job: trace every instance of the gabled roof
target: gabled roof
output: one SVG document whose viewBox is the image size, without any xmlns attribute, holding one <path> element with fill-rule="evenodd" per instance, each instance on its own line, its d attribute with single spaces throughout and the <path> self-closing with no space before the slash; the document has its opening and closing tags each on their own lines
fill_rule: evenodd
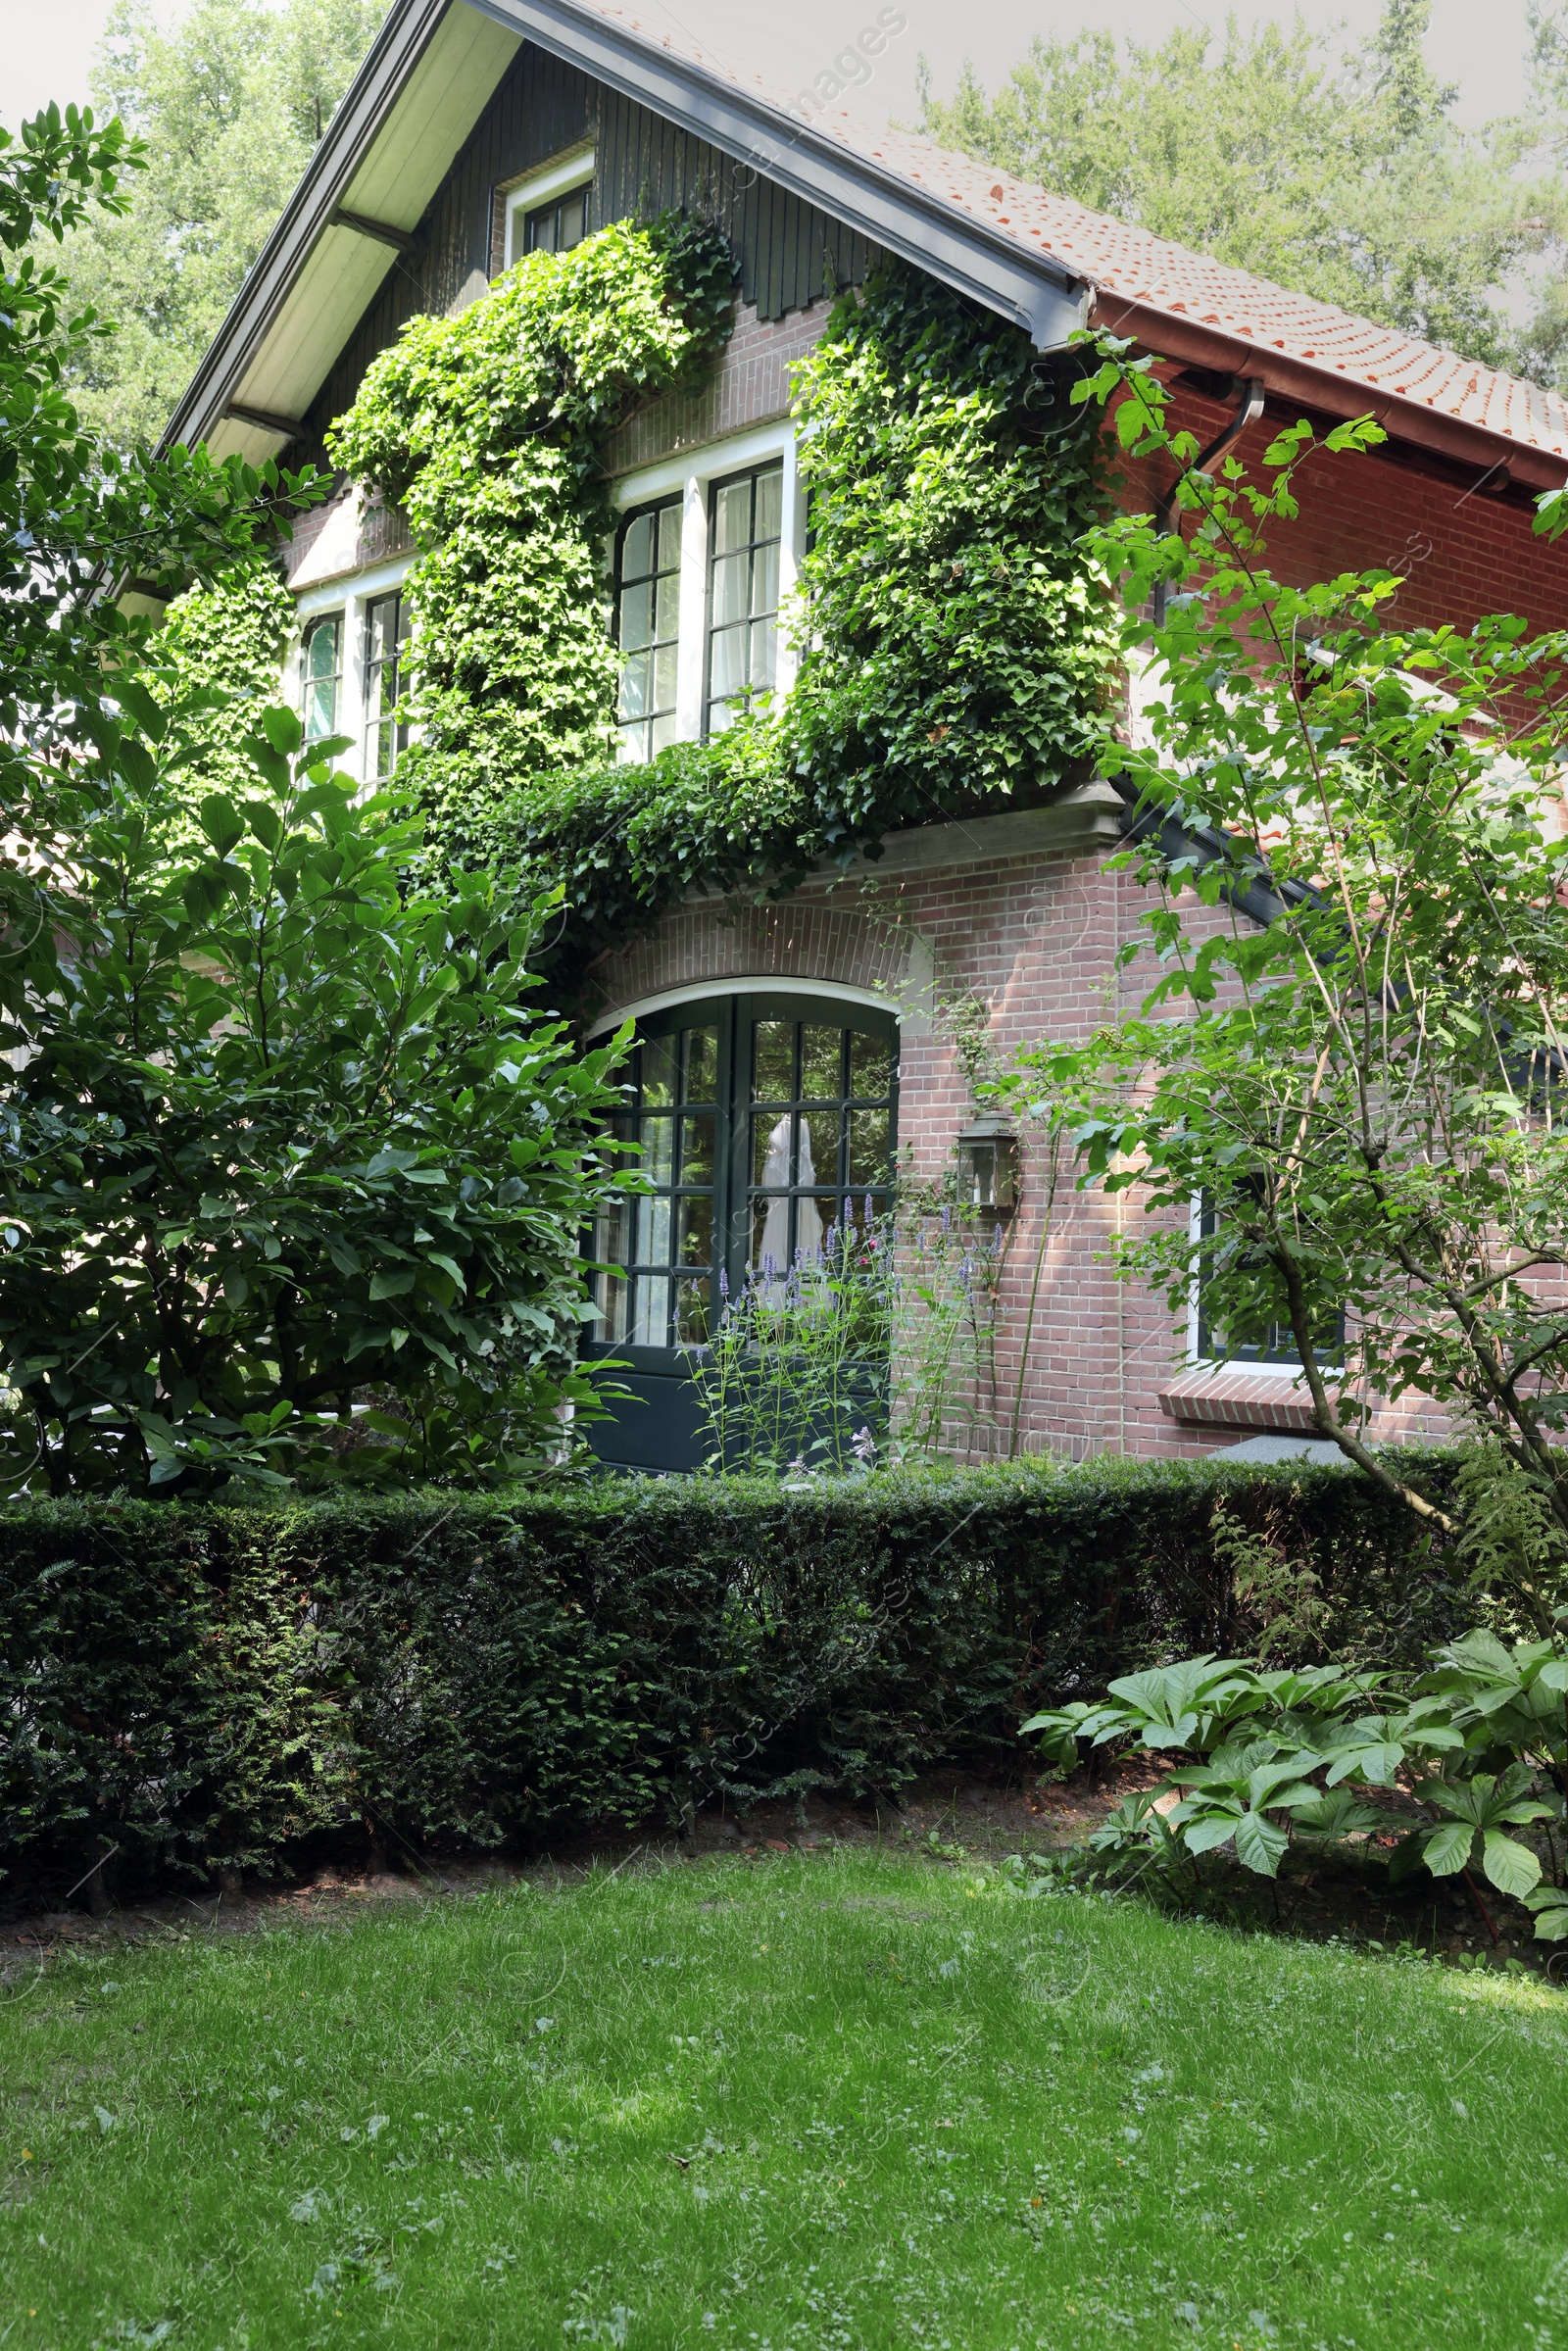
<svg viewBox="0 0 1568 2351">
<path fill-rule="evenodd" d="M 1556 485 L 1568 465 L 1568 403 L 1557 393 L 1209 258 L 908 134 L 873 131 L 845 116 L 824 118 L 895 171 L 940 189 L 952 206 L 1025 244 L 1038 244 L 1093 288 L 1092 322 L 1173 357 L 1242 375 L 1261 375 L 1272 390 L 1349 415 L 1375 411 L 1402 435 L 1468 457 L 1472 430 L 1514 444 L 1514 472 L 1537 479 L 1528 456 L 1550 462 L 1539 479 Z M 1428 411 L 1428 424 L 1408 413 L 1410 407 Z"/>
<path fill-rule="evenodd" d="M 838 106 L 811 113 L 796 95 L 717 62 L 694 37 L 654 26 L 609 0 L 396 0 L 379 36 L 172 421 L 169 439 L 206 439 L 256 458 L 279 451 L 321 382 L 524 39 L 564 59 L 1027 328 L 1043 350 L 1062 346 L 1080 324 L 1096 322 L 1187 365 L 1259 378 L 1279 397 L 1345 416 L 1373 410 L 1394 435 L 1541 487 L 1568 477 L 1568 403 L 1544 391 L 1208 260 L 908 134 L 882 129 Z"/>
</svg>

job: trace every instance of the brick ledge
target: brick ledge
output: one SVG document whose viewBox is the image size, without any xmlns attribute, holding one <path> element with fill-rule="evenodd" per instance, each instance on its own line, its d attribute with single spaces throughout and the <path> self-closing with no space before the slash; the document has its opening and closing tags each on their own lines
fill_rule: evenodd
<svg viewBox="0 0 1568 2351">
<path fill-rule="evenodd" d="M 1238 1367 L 1227 1369 L 1198 1368 L 1176 1376 L 1157 1392 L 1161 1409 L 1178 1421 L 1190 1425 L 1226 1426 L 1309 1434 L 1317 1432 L 1310 1396 L 1299 1378 Z"/>
</svg>

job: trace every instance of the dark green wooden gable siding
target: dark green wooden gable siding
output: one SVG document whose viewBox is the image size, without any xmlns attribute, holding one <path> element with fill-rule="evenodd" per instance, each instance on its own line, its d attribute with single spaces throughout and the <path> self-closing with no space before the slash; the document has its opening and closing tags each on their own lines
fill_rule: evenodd
<svg viewBox="0 0 1568 2351">
<path fill-rule="evenodd" d="M 597 143 L 592 224 L 679 206 L 715 222 L 729 235 L 740 262 L 742 297 L 769 320 L 806 306 L 836 286 L 862 281 L 872 250 L 858 233 L 646 109 L 530 45 L 522 47 L 420 222 L 422 255 L 399 259 L 359 322 L 309 413 L 310 436 L 290 453 L 290 463 L 320 454 L 320 434 L 351 405 L 368 364 L 415 315 L 450 310 L 476 273 L 489 274 L 495 190 L 593 134 Z"/>
</svg>

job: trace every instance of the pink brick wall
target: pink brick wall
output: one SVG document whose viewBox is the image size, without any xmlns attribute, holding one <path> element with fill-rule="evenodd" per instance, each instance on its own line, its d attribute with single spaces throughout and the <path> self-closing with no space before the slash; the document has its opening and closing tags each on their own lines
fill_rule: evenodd
<svg viewBox="0 0 1568 2351">
<path fill-rule="evenodd" d="M 1115 971 L 1118 945 L 1136 931 L 1144 898 L 1135 880 L 1091 857 L 1060 854 L 1004 858 L 899 877 L 813 881 L 773 908 L 691 901 L 650 934 L 598 963 L 591 996 L 601 1015 L 668 990 L 710 980 L 718 991 L 747 981 L 841 983 L 872 989 L 904 1011 L 899 1136 L 916 1176 L 940 1177 L 972 1105 L 943 1005 L 971 993 L 986 1000 L 998 1055 L 1050 1037 L 1072 1041 L 1140 999 L 1152 974 L 1147 964 Z M 1061 1175 L 1045 1250 L 1039 1308 L 1023 1380 L 1021 1448 L 1076 1459 L 1100 1450 L 1197 1456 L 1257 1429 L 1302 1429 L 1304 1393 L 1275 1373 L 1250 1375 L 1180 1382 L 1188 1335 L 1147 1290 L 1116 1281 L 1103 1259 L 1120 1223 L 1135 1231 L 1143 1217 L 1142 1196 L 1077 1192 L 1070 1167 Z M 1042 1145 L 1025 1135 L 1020 1207 L 1011 1221 L 1002 1288 L 998 1384 L 1006 1443 L 1050 1176 Z M 1374 1438 L 1443 1433 L 1435 1415 L 1405 1410 L 1375 1417 Z"/>
</svg>

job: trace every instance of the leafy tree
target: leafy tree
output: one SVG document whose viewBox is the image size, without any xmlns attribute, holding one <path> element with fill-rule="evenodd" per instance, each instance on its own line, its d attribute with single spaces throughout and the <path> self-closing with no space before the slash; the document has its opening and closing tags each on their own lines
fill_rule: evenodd
<svg viewBox="0 0 1568 2351">
<path fill-rule="evenodd" d="M 303 171 L 386 10 L 380 0 L 200 0 L 170 31 L 160 30 L 148 0 L 122 0 L 110 18 L 94 80 L 94 98 L 146 140 L 148 167 L 125 216 L 112 226 L 100 217 L 87 220 L 72 239 L 66 264 L 77 293 L 120 322 L 118 334 L 83 351 L 72 378 L 82 416 L 112 438 L 156 440 Z"/>
<path fill-rule="evenodd" d="M 74 940 L 51 990 L 17 1006 L 0 1042 L 16 1058 L 0 1123 L 0 1359 L 16 1404 L 0 1445 L 3 1476 L 56 1490 L 390 1471 L 460 1478 L 515 1473 L 561 1450 L 560 1401 L 592 1402 L 572 1364 L 583 1293 L 577 1237 L 611 1183 L 601 1147 L 614 1051 L 578 1055 L 564 1026 L 528 1014 L 530 922 L 492 876 L 466 878 L 461 896 L 407 896 L 400 880 L 417 851 L 417 830 L 328 768 L 335 743 L 302 752 L 299 716 L 270 708 L 248 745 L 249 793 L 201 801 L 204 855 L 183 861 L 170 850 L 181 813 L 182 721 L 127 681 L 74 838 Z M 366 1387 L 394 1404 L 367 1423 L 385 1443 L 342 1451 L 324 1441 L 323 1414 L 352 1436 L 351 1401 Z"/>
<path fill-rule="evenodd" d="M 1456 91 L 1438 86 L 1421 54 L 1430 0 L 1388 0 L 1377 33 L 1336 73 L 1305 25 L 1240 27 L 1232 17 L 1219 51 L 1207 31 L 1179 29 L 1154 48 L 1101 32 L 1038 39 L 994 99 L 966 67 L 950 100 L 923 86 L 921 129 L 937 140 L 1220 260 L 1494 364 L 1505 364 L 1516 340 L 1501 303 L 1501 281 L 1523 261 L 1560 238 L 1568 211 L 1538 123 L 1502 123 L 1484 136 L 1465 134 L 1449 117 Z"/>
<path fill-rule="evenodd" d="M 1397 580 L 1378 569 L 1291 590 L 1268 573 L 1263 528 L 1295 511 L 1302 466 L 1381 437 L 1369 420 L 1337 429 L 1320 449 L 1304 423 L 1278 435 L 1254 482 L 1232 458 L 1218 480 L 1192 472 L 1196 444 L 1166 426 L 1163 387 L 1122 349 L 1105 360 L 1095 392 L 1120 394 L 1116 424 L 1124 446 L 1176 463 L 1190 538 L 1156 534 L 1148 517 L 1115 520 L 1097 542 L 1128 604 L 1124 644 L 1145 702 L 1136 731 L 1108 729 L 1102 757 L 1143 806 L 1142 841 L 1126 856 L 1154 895 L 1145 928 L 1163 970 L 1138 1013 L 1074 1046 L 1033 1052 L 1011 1088 L 1076 1142 L 1088 1183 L 1143 1188 L 1151 1228 L 1123 1253 L 1121 1271 L 1152 1276 L 1183 1323 L 1197 1283 L 1220 1352 L 1292 1335 L 1318 1427 L 1365 1471 L 1430 1520 L 1445 1515 L 1397 1478 L 1361 1436 L 1366 1399 L 1424 1394 L 1470 1423 L 1568 1529 L 1568 1131 L 1561 1110 L 1568 972 L 1568 841 L 1560 832 L 1560 750 L 1568 731 L 1568 638 L 1503 615 L 1459 628 L 1396 629 L 1387 611 Z M 1561 494 L 1546 503 L 1540 527 L 1561 526 Z"/>
<path fill-rule="evenodd" d="M 7 297 L 0 329 L 0 918 L 7 950 L 0 957 L 0 1004 L 15 1004 L 19 990 L 50 986 L 57 916 L 49 896 L 56 861 L 67 850 L 62 793 L 75 763 L 114 728 L 117 683 L 143 660 L 153 623 L 126 615 L 107 591 L 130 574 L 169 589 L 255 564 L 285 526 L 276 515 L 278 498 L 309 502 L 319 490 L 314 475 L 285 476 L 177 449 L 162 460 L 108 451 L 84 426 L 65 387 L 106 340 L 110 327 L 77 302 L 57 265 L 42 257 L 89 219 L 124 217 L 123 174 L 143 167 L 144 151 L 117 121 L 100 126 L 89 113 L 51 108 L 14 136 L 0 129 L 0 252 L 5 258 Z"/>
<path fill-rule="evenodd" d="M 489 880 L 435 898 L 404 896 L 398 877 L 417 834 L 326 768 L 333 745 L 299 756 L 299 718 L 272 710 L 261 734 L 214 742 L 214 687 L 188 687 L 181 647 L 160 672 L 148 663 L 152 623 L 121 612 L 113 590 L 130 574 L 173 590 L 195 576 L 237 612 L 269 610 L 275 500 L 309 501 L 322 484 L 187 451 L 117 453 L 81 423 L 63 384 L 108 331 L 36 250 L 97 213 L 123 214 L 119 174 L 143 159 L 122 125 L 52 109 L 0 145 L 0 234 L 10 280 L 0 334 L 0 801 L 7 845 L 0 885 L 0 1364 L 9 1404 L 0 1438 L 0 1478 L 69 1487 L 327 1474 L 336 1458 L 312 1424 L 370 1383 L 400 1407 L 349 1466 L 471 1477 L 558 1451 L 581 1292 L 575 1239 L 602 1179 L 586 1130 L 601 1118 L 607 1054 L 576 1061 L 561 1030 L 524 1010 L 527 921 L 506 916 Z M 241 796 L 199 789 L 219 769 Z M 189 850 L 192 801 L 204 829 Z"/>
</svg>

